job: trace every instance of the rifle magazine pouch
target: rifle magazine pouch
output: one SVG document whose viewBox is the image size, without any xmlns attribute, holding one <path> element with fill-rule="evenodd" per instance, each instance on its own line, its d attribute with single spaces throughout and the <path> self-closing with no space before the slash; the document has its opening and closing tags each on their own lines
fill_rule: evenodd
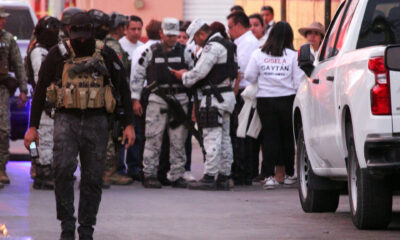
<svg viewBox="0 0 400 240">
<path fill-rule="evenodd" d="M 46 97 L 48 102 L 54 104 L 57 102 L 57 92 L 56 85 L 54 83 L 50 83 L 52 84 L 47 88 L 46 95 Z"/>
<path fill-rule="evenodd" d="M 94 96 L 93 103 L 94 101 L 94 108 L 100 108 L 105 106 L 104 101 L 105 101 L 104 97 L 104 93 L 105 89 L 103 88 L 93 88 L 95 89 L 91 89 L 90 93 L 90 97 L 89 101 L 91 101 L 93 96 Z M 94 90 L 96 91 L 93 91 Z"/>
<path fill-rule="evenodd" d="M 115 99 L 111 89 L 110 85 L 106 85 L 104 88 L 104 90 L 105 106 L 107 113 L 113 113 L 116 106 L 116 99 Z"/>
<path fill-rule="evenodd" d="M 199 116 L 198 123 L 199 127 L 204 128 L 211 128 L 220 127 L 222 124 L 222 117 L 216 107 L 204 107 L 199 109 Z"/>
<path fill-rule="evenodd" d="M 65 109 L 66 108 L 75 108 L 77 96 L 73 96 L 76 95 L 76 91 L 72 88 L 65 88 L 64 91 L 64 98 L 63 100 Z"/>
<path fill-rule="evenodd" d="M 80 88 L 74 91 L 76 91 L 77 108 L 84 110 L 90 107 L 90 99 L 88 103 L 88 89 L 86 88 Z"/>
</svg>

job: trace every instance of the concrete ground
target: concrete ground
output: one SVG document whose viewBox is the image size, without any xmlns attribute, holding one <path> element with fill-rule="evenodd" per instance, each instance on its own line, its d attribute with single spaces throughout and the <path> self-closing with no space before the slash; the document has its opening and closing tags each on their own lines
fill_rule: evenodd
<svg viewBox="0 0 400 240">
<path fill-rule="evenodd" d="M 292 187 L 266 191 L 258 184 L 248 187 L 237 187 L 228 192 L 211 192 L 195 191 L 165 187 L 159 190 L 151 189 L 145 189 L 137 182 L 130 186 L 112 186 L 111 190 L 104 190 L 94 237 L 97 240 L 195 240 L 228 240 L 294 239 L 333 239 L 337 240 L 346 239 L 400 239 L 400 198 L 395 196 L 393 207 L 393 220 L 387 231 L 360 231 L 355 228 L 350 220 L 348 197 L 343 195 L 340 200 L 340 205 L 336 213 L 307 214 L 302 211 L 298 198 L 297 188 Z M 54 192 L 50 191 L 38 191 L 31 188 L 32 182 L 29 177 L 30 162 L 9 162 L 8 167 L 8 173 L 13 183 L 0 191 L 0 223 L 6 224 L 9 234 L 7 239 L 26 240 L 53 240 L 58 239 L 60 231 L 59 223 L 56 219 Z M 195 147 L 192 168 L 196 177 L 200 178 L 203 170 L 199 148 Z M 79 196 L 78 184 L 76 182 L 76 207 Z"/>
</svg>

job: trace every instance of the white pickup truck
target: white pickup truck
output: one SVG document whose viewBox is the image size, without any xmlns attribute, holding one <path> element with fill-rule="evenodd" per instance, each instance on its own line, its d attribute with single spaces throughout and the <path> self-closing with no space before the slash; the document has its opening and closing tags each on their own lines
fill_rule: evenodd
<svg viewBox="0 0 400 240">
<path fill-rule="evenodd" d="M 386 46 L 400 43 L 400 0 L 347 0 L 342 2 L 331 23 L 314 62 L 303 68 L 308 76 L 300 85 L 295 100 L 293 110 L 293 120 L 297 149 L 297 172 L 299 179 L 299 197 L 304 212 L 333 212 L 337 210 L 340 194 L 348 190 L 353 224 L 360 229 L 377 229 L 386 228 L 391 220 L 393 191 L 400 189 L 400 73 L 398 68 L 389 66 L 400 65 L 400 48 Z M 299 58 L 307 58 L 307 53 L 300 51 Z M 385 56 L 393 56 L 385 61 Z"/>
</svg>

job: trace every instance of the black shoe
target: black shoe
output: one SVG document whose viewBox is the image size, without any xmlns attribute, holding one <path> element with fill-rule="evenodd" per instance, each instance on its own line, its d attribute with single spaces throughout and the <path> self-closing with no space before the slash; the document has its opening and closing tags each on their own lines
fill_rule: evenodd
<svg viewBox="0 0 400 240">
<path fill-rule="evenodd" d="M 33 188 L 39 190 L 53 190 L 54 188 L 54 181 L 50 180 L 44 180 L 37 177 L 35 177 L 33 184 Z"/>
<path fill-rule="evenodd" d="M 79 226 L 78 228 L 79 240 L 93 240 L 93 236 L 94 228 L 90 226 Z"/>
<path fill-rule="evenodd" d="M 162 186 L 160 182 L 159 182 L 157 178 L 153 177 L 147 177 L 147 178 L 145 177 L 143 181 L 143 186 L 146 188 L 161 188 Z"/>
<path fill-rule="evenodd" d="M 240 186 L 245 185 L 245 180 L 242 178 L 233 178 L 234 185 L 236 186 Z"/>
<path fill-rule="evenodd" d="M 168 177 L 158 177 L 158 181 L 160 182 L 162 186 L 170 186 L 171 184 L 171 182 L 166 178 Z"/>
<path fill-rule="evenodd" d="M 188 182 L 187 184 L 186 180 L 181 177 L 180 178 L 173 182 L 171 182 L 171 186 L 174 188 L 187 188 Z"/>
<path fill-rule="evenodd" d="M 253 178 L 253 182 L 260 182 L 264 180 L 265 178 L 265 176 L 261 175 L 256 176 L 258 177 Z"/>
<path fill-rule="evenodd" d="M 194 190 L 216 190 L 216 182 L 214 178 L 214 176 L 212 176 L 205 174 L 203 177 L 203 178 L 196 182 L 192 182 L 188 183 L 188 188 Z"/>
<path fill-rule="evenodd" d="M 71 231 L 63 230 L 60 237 L 60 240 L 75 240 L 75 231 Z"/>
<path fill-rule="evenodd" d="M 219 174 L 216 181 L 216 186 L 217 190 L 221 190 L 228 191 L 230 190 L 229 178 L 230 177 L 225 175 Z"/>
</svg>

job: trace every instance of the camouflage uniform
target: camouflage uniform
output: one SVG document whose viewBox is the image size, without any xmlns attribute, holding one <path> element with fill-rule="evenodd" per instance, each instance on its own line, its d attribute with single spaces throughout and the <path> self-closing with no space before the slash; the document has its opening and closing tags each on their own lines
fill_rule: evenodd
<svg viewBox="0 0 400 240">
<path fill-rule="evenodd" d="M 40 123 L 40 127 L 38 131 L 40 142 L 38 146 L 39 157 L 36 161 L 37 164 L 44 165 L 51 165 L 53 161 L 53 140 L 54 120 L 51 118 L 43 111 Z M 38 74 L 42 63 L 49 51 L 43 47 L 37 46 L 32 51 L 30 55 L 31 59 L 34 76 L 34 80 L 37 85 L 38 78 Z"/>
<path fill-rule="evenodd" d="M 125 69 L 128 69 L 129 65 L 127 55 L 121 46 L 118 40 L 110 34 L 108 34 L 104 40 L 106 45 L 114 50 L 121 61 Z"/>
<path fill-rule="evenodd" d="M 233 91 L 220 93 L 224 100 L 221 104 L 218 102 L 214 95 L 211 95 L 211 106 L 216 107 L 221 115 L 222 124 L 220 127 L 210 128 L 203 128 L 203 134 L 204 144 L 206 151 L 206 158 L 204 174 L 211 176 L 216 176 L 217 174 L 221 174 L 225 176 L 229 176 L 231 172 L 231 167 L 233 160 L 232 146 L 229 132 L 230 120 L 230 115 L 233 111 L 236 101 Z M 222 64 L 227 62 L 227 51 L 224 46 L 217 42 L 208 42 L 203 49 L 201 55 L 194 68 L 190 71 L 183 74 L 182 80 L 184 85 L 188 87 L 205 78 L 215 64 Z M 218 88 L 223 87 L 230 86 L 230 81 L 227 77 L 222 83 L 217 85 Z M 206 96 L 203 96 L 200 107 L 206 107 Z M 216 37 L 223 37 L 218 33 L 214 33 L 209 39 Z"/>
<path fill-rule="evenodd" d="M 0 30 L 0 68 L 1 70 L 0 79 L 8 76 L 7 70 L 9 72 L 11 67 L 15 73 L 16 78 L 18 82 L 19 88 L 21 92 L 27 93 L 27 81 L 25 72 L 20 52 L 16 42 L 14 39 L 13 35 L 9 33 L 4 30 Z M 4 170 L 9 158 L 9 136 L 10 132 L 9 111 L 9 100 L 10 96 L 8 91 L 4 85 L 0 85 L 0 169 Z"/>
<path fill-rule="evenodd" d="M 146 111 L 145 118 L 145 137 L 146 139 L 143 157 L 143 172 L 145 178 L 156 177 L 164 131 L 167 129 L 170 141 L 170 158 L 171 168 L 167 175 L 168 181 L 169 179 L 172 183 L 182 177 L 185 171 L 184 167 L 186 162 L 185 143 L 187 135 L 187 129 L 182 125 L 174 129 L 170 128 L 168 124 L 172 119 L 168 112 L 168 105 L 162 98 L 152 92 L 149 97 L 149 102 Z M 147 75 L 146 70 L 152 60 L 153 54 L 149 47 L 144 52 L 139 60 L 134 73 L 131 87 L 132 91 L 131 95 L 133 99 L 140 100 L 141 94 Z M 182 106 L 186 113 L 189 100 L 186 93 L 179 93 L 166 96 L 175 98 Z M 190 52 L 185 48 L 184 55 L 184 61 L 190 68 L 193 64 L 193 61 Z"/>
</svg>

